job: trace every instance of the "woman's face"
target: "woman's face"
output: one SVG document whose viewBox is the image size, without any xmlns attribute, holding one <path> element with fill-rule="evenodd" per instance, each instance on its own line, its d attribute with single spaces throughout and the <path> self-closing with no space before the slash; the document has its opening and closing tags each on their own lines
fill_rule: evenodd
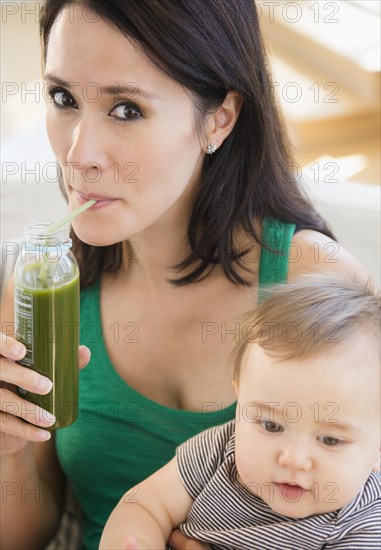
<svg viewBox="0 0 381 550">
<path fill-rule="evenodd" d="M 71 211 L 90 198 L 100 199 L 96 205 L 74 220 L 73 227 L 82 241 L 102 246 L 122 241 L 145 231 L 185 230 L 196 186 L 199 180 L 204 156 L 195 124 L 195 107 L 188 93 L 176 82 L 157 69 L 139 49 L 115 27 L 81 6 L 75 5 L 63 10 L 53 25 L 48 44 L 45 71 L 46 88 L 48 92 L 47 113 L 47 130 L 51 145 L 61 168 Z"/>
</svg>

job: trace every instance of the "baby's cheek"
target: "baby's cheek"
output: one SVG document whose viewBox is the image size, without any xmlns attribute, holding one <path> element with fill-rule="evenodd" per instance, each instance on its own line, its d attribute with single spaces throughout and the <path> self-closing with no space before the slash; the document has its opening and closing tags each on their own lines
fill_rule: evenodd
<svg viewBox="0 0 381 550">
<path fill-rule="evenodd" d="M 255 483 L 254 475 L 255 469 L 253 461 L 248 458 L 251 456 L 249 451 L 245 452 L 245 449 L 240 449 L 240 452 L 236 453 L 236 465 L 238 472 L 238 478 L 240 483 L 248 488 Z"/>
</svg>

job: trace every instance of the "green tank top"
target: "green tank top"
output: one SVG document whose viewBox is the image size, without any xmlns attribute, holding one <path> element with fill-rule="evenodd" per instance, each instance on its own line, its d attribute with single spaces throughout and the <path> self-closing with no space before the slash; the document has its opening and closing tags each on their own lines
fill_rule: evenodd
<svg viewBox="0 0 381 550">
<path fill-rule="evenodd" d="M 92 358 L 86 368 L 80 372 L 79 415 L 75 424 L 56 432 L 56 446 L 60 463 L 73 488 L 74 494 L 83 509 L 83 547 L 87 550 L 97 550 L 104 525 L 109 515 L 123 494 L 162 466 L 174 456 L 176 447 L 187 439 L 205 429 L 231 420 L 235 413 L 235 403 L 230 405 L 213 403 L 204 404 L 204 412 L 197 412 L 168 408 L 145 397 L 130 387 L 113 368 L 102 336 L 100 308 L 100 280 L 81 293 L 81 310 L 80 341 L 92 350 Z M 296 226 L 265 218 L 262 233 L 263 241 L 280 254 L 261 249 L 259 280 L 260 287 L 286 280 L 288 269 L 288 250 Z M 132 498 L 139 499 L 138 491 Z M 128 338 L 134 339 L 132 332 Z"/>
</svg>

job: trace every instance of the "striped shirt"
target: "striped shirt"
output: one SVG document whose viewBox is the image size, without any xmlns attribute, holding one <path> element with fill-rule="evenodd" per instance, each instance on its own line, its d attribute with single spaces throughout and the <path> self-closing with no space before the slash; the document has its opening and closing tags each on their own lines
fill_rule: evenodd
<svg viewBox="0 0 381 550">
<path fill-rule="evenodd" d="M 354 500 L 340 510 L 302 518 L 290 518 L 276 513 L 260 498 L 246 490 L 237 480 L 237 471 L 235 463 L 235 425 L 233 421 L 221 426 L 214 427 L 197 435 L 177 448 L 177 460 L 179 473 L 186 489 L 194 501 L 185 521 L 180 527 L 181 531 L 189 537 L 207 542 L 213 550 L 332 550 L 381 549 L 381 472 L 372 473 L 361 491 Z"/>
</svg>

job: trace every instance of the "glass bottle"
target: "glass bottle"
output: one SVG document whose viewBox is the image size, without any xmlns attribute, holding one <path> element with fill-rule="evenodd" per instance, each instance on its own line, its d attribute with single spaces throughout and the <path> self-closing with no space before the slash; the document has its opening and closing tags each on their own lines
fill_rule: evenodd
<svg viewBox="0 0 381 550">
<path fill-rule="evenodd" d="M 49 223 L 36 223 L 25 227 L 24 233 L 26 238 L 21 245 L 21 251 L 15 266 L 14 296 L 15 310 L 15 338 L 24 344 L 27 350 L 26 356 L 17 363 L 34 370 L 50 379 L 54 385 L 48 395 L 38 395 L 19 387 L 18 394 L 28 401 L 38 405 L 56 416 L 56 421 L 49 430 L 65 427 L 74 422 L 78 415 L 78 356 L 79 334 L 79 271 L 77 263 L 71 251 L 72 242 L 62 227 L 48 235 Z"/>
</svg>

